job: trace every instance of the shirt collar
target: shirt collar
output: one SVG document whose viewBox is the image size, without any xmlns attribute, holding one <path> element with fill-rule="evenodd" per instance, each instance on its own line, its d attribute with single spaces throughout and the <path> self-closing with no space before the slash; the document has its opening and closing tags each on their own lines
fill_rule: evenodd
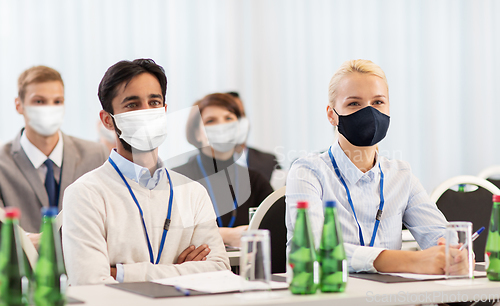
<svg viewBox="0 0 500 306">
<path fill-rule="evenodd" d="M 340 146 L 337 140 L 331 147 L 332 153 L 338 166 L 341 173 L 345 179 L 347 179 L 350 184 L 355 184 L 360 180 L 368 182 L 373 180 L 377 175 L 380 171 L 379 167 L 379 163 L 378 152 L 376 154 L 376 161 L 374 166 L 370 170 L 365 173 L 358 169 L 347 156 Z"/>
<path fill-rule="evenodd" d="M 38 169 L 47 159 L 51 159 L 57 167 L 61 168 L 62 164 L 63 156 L 63 140 L 62 133 L 58 130 L 59 139 L 56 145 L 48 157 L 43 153 L 33 144 L 29 140 L 26 135 L 25 131 L 23 131 L 21 136 L 20 143 L 22 148 L 33 165 L 35 169 Z"/>
<path fill-rule="evenodd" d="M 151 189 L 155 188 L 164 175 L 165 171 L 163 171 L 163 164 L 160 158 L 158 156 L 158 168 L 151 177 L 149 169 L 136 164 L 128 160 L 115 151 L 117 149 L 112 149 L 109 157 L 113 160 L 116 165 L 120 170 L 124 176 L 132 180 L 140 185 L 140 186 L 151 190 Z"/>
<path fill-rule="evenodd" d="M 235 152 L 233 155 L 233 157 L 236 163 L 237 164 L 244 167 L 248 168 L 248 147 L 244 147 L 242 151 L 239 153 Z"/>
</svg>

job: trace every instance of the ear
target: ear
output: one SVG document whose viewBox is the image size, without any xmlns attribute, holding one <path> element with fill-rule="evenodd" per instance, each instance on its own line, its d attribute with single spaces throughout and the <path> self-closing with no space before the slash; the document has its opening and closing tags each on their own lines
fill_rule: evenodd
<svg viewBox="0 0 500 306">
<path fill-rule="evenodd" d="M 22 115 L 24 114 L 24 107 L 22 102 L 20 98 L 18 97 L 16 97 L 15 100 L 15 107 L 17 112 Z"/>
<path fill-rule="evenodd" d="M 196 140 L 200 143 L 202 143 L 202 137 L 201 126 L 202 125 L 198 126 L 199 127 L 195 129 L 194 134 Z"/>
<path fill-rule="evenodd" d="M 327 117 L 331 125 L 336 126 L 338 125 L 338 117 L 336 113 L 335 113 L 333 109 L 329 104 L 326 109 Z"/>
<path fill-rule="evenodd" d="M 101 110 L 99 114 L 100 118 L 101 121 L 105 128 L 109 130 L 113 130 L 114 132 L 114 124 L 111 115 L 107 112 L 103 110 Z"/>
</svg>

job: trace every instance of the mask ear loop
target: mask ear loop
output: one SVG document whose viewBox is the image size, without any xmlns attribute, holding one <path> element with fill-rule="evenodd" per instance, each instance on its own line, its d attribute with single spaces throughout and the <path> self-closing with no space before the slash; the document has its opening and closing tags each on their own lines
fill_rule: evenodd
<svg viewBox="0 0 500 306">
<path fill-rule="evenodd" d="M 334 107 L 331 107 L 337 115 L 340 119 L 341 114 L 340 116 L 336 111 Z M 335 130 L 338 132 L 338 124 L 341 122 L 337 123 L 337 125 L 334 125 Z M 333 125 L 333 122 L 332 123 Z"/>
<path fill-rule="evenodd" d="M 112 114 L 108 112 L 108 113 L 111 117 L 114 125 L 114 128 L 115 132 L 120 139 L 121 134 L 122 134 L 121 130 L 119 130 L 116 124 L 116 122 L 113 114 Z"/>
</svg>

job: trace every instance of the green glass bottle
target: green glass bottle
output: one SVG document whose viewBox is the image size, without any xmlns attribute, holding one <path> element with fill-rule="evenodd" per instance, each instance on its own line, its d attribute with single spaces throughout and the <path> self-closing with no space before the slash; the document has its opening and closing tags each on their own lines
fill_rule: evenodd
<svg viewBox="0 0 500 306">
<path fill-rule="evenodd" d="M 0 265 L 0 306 L 15 305 L 28 305 L 29 289 L 28 267 L 22 247 L 20 233 L 18 227 L 18 220 L 20 216 L 20 212 L 18 208 L 8 207 L 5 210 L 5 221 L 2 227 L 1 234 Z"/>
<path fill-rule="evenodd" d="M 65 294 L 67 286 L 67 277 L 63 261 L 60 237 L 58 229 L 55 225 L 55 218 L 59 210 L 55 207 L 49 208 L 42 208 L 42 218 L 41 235 L 39 247 L 39 258 L 34 273 L 35 284 L 34 299 L 35 305 L 65 305 Z"/>
<path fill-rule="evenodd" d="M 325 204 L 324 223 L 318 256 L 320 267 L 320 272 L 321 276 L 320 283 L 320 288 L 322 292 L 344 292 L 348 275 L 347 262 L 342 237 L 340 225 L 337 221 L 336 206 L 336 201 L 327 201 Z"/>
<path fill-rule="evenodd" d="M 317 259 L 314 241 L 307 212 L 308 202 L 302 201 L 297 203 L 297 214 L 293 237 L 291 243 L 291 247 L 288 259 L 289 267 L 293 270 L 293 274 L 289 289 L 294 294 L 314 294 L 317 289 L 319 281 L 319 264 Z"/>
<path fill-rule="evenodd" d="M 485 251 L 485 264 L 488 279 L 492 281 L 500 281 L 500 195 L 493 195 L 493 205 L 489 229 Z"/>
</svg>

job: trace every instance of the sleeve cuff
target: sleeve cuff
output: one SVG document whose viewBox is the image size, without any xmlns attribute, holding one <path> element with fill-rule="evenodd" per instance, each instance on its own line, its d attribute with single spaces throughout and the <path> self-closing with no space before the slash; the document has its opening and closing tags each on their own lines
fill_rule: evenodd
<svg viewBox="0 0 500 306">
<path fill-rule="evenodd" d="M 116 279 L 119 283 L 123 283 L 124 281 L 124 269 L 122 264 L 116 264 L 116 271 L 117 269 L 116 275 Z"/>
<path fill-rule="evenodd" d="M 351 265 L 352 269 L 356 272 L 366 272 L 375 273 L 378 271 L 374 268 L 373 263 L 374 261 L 385 248 L 367 247 L 358 247 L 354 252 L 351 258 Z"/>
</svg>

